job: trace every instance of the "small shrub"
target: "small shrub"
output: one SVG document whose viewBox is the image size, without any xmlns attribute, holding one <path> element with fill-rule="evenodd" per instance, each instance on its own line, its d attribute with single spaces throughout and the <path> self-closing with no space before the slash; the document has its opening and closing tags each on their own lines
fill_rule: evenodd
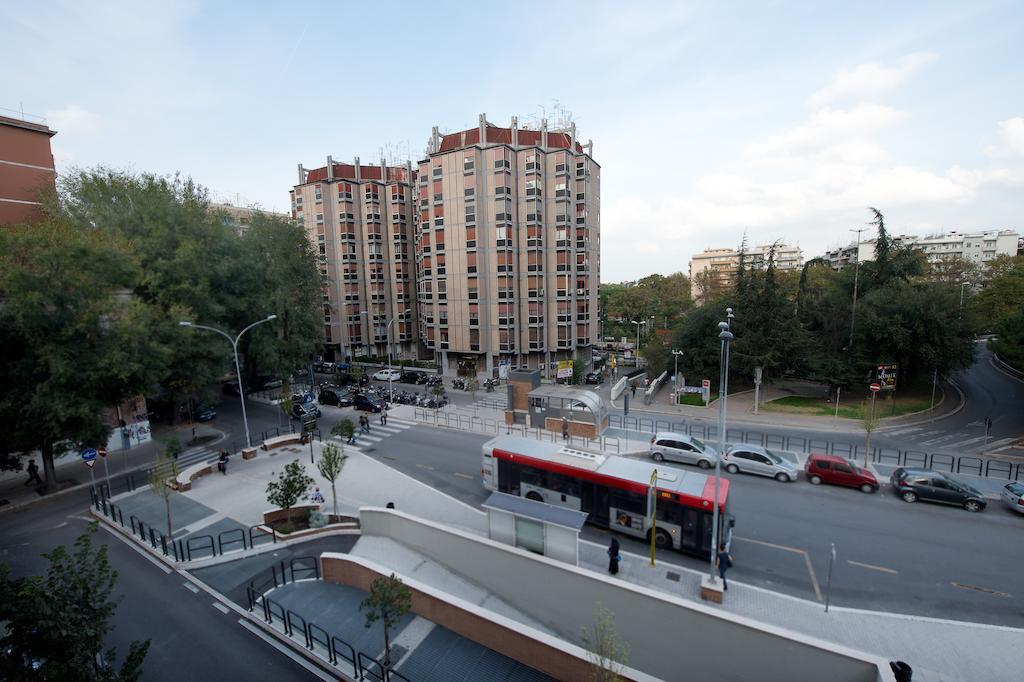
<svg viewBox="0 0 1024 682">
<path fill-rule="evenodd" d="M 319 511 L 312 511 L 309 516 L 309 528 L 322 528 L 328 523 L 329 519 L 326 515 Z"/>
</svg>

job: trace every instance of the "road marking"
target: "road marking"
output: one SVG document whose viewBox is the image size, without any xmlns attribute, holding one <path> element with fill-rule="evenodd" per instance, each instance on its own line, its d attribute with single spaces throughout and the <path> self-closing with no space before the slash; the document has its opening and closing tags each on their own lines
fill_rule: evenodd
<svg viewBox="0 0 1024 682">
<path fill-rule="evenodd" d="M 955 582 L 950 583 L 954 586 L 962 589 L 980 592 L 1004 598 L 1013 598 L 1010 594 L 989 588 Z"/>
<path fill-rule="evenodd" d="M 748 538 L 733 536 L 733 539 L 744 541 L 802 555 L 809 573 L 816 597 L 819 602 L 823 602 L 823 597 L 816 576 L 813 566 L 810 561 L 809 556 L 805 550 Z"/>
<path fill-rule="evenodd" d="M 430 470 L 434 470 L 434 467 L 427 465 L 419 463 L 415 465 L 419 468 Z"/>
<path fill-rule="evenodd" d="M 454 476 L 468 480 L 475 480 L 475 477 L 473 476 L 458 472 L 454 473 Z"/>
<path fill-rule="evenodd" d="M 302 657 L 290 650 L 288 647 L 262 631 L 256 626 L 241 618 L 237 621 L 241 626 L 249 631 L 310 672 L 326 682 L 331 682 L 334 678 L 328 675 L 318 667 L 309 662 Z"/>
<path fill-rule="evenodd" d="M 898 574 L 897 570 L 851 560 L 847 560 L 848 564 L 882 572 L 893 574 Z"/>
<path fill-rule="evenodd" d="M 199 588 L 194 585 L 190 582 L 186 582 L 182 585 L 194 594 L 198 594 Z"/>
<path fill-rule="evenodd" d="M 53 526 L 53 529 L 58 529 L 64 527 L 68 525 L 68 521 L 65 521 L 60 523 L 55 526 Z"/>
<path fill-rule="evenodd" d="M 226 615 L 230 613 L 230 609 L 221 603 L 216 601 L 212 603 L 213 607 L 221 612 Z"/>
<path fill-rule="evenodd" d="M 123 536 L 122 534 L 110 528 L 105 523 L 101 523 L 100 527 L 104 528 L 107 532 L 119 539 L 136 552 L 167 574 L 171 573 L 172 569 L 161 562 L 152 556 L 145 550 L 136 545 L 135 541 Z"/>
</svg>

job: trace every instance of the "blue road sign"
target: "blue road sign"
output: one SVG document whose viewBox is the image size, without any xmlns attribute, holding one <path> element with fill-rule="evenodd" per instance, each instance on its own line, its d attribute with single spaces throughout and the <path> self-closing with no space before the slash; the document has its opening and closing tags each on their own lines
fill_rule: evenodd
<svg viewBox="0 0 1024 682">
<path fill-rule="evenodd" d="M 81 451 L 81 459 L 86 462 L 94 461 L 97 458 L 98 454 L 97 450 L 93 448 L 89 448 Z"/>
</svg>

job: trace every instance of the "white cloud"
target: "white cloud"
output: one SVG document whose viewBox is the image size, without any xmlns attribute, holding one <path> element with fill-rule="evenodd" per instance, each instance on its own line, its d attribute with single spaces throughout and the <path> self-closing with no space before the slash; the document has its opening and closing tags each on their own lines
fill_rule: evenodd
<svg viewBox="0 0 1024 682">
<path fill-rule="evenodd" d="M 49 127 L 65 135 L 71 134 L 84 136 L 96 134 L 100 127 L 99 116 L 75 104 L 70 104 L 59 110 L 51 110 L 46 112 L 46 117 Z"/>
<path fill-rule="evenodd" d="M 999 122 L 999 144 L 991 146 L 986 148 L 986 153 L 993 157 L 1024 156 L 1024 117 L 1015 117 Z"/>
<path fill-rule="evenodd" d="M 811 98 L 812 105 L 821 106 L 839 99 L 865 97 L 896 88 L 922 67 L 934 61 L 938 57 L 934 53 L 920 52 L 906 55 L 898 60 L 896 66 L 886 66 L 878 62 L 868 62 L 857 65 L 853 69 L 837 73 L 829 85 L 815 93 Z"/>
<path fill-rule="evenodd" d="M 750 160 L 757 162 L 776 162 L 810 154 L 816 157 L 823 155 L 834 160 L 863 160 L 867 158 L 877 158 L 881 153 L 879 148 L 865 143 L 868 137 L 907 118 L 906 113 L 890 107 L 876 104 L 861 104 L 845 110 L 824 107 L 814 112 L 808 121 L 785 131 L 768 136 L 765 140 L 748 145 L 746 152 Z"/>
</svg>

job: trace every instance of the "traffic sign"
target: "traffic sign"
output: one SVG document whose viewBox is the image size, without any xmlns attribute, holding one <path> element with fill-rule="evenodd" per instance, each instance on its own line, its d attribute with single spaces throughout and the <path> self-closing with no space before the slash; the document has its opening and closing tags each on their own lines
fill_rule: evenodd
<svg viewBox="0 0 1024 682">
<path fill-rule="evenodd" d="M 90 469 L 94 467 L 95 463 L 95 462 L 94 458 L 93 460 L 84 460 L 84 462 Z"/>
<path fill-rule="evenodd" d="M 876 393 L 881 390 L 881 385 L 878 383 L 874 383 L 870 384 L 869 388 L 871 392 Z"/>
<path fill-rule="evenodd" d="M 101 458 L 105 458 L 107 456 L 107 452 L 106 448 L 100 447 L 102 448 L 98 448 L 97 452 L 99 457 Z"/>
<path fill-rule="evenodd" d="M 702 388 L 707 389 L 709 389 L 711 384 L 710 379 L 703 379 L 702 382 Z"/>
<path fill-rule="evenodd" d="M 94 462 L 96 459 L 98 454 L 96 449 L 92 448 L 88 448 L 81 451 L 81 459 L 91 466 L 91 462 Z"/>
</svg>

